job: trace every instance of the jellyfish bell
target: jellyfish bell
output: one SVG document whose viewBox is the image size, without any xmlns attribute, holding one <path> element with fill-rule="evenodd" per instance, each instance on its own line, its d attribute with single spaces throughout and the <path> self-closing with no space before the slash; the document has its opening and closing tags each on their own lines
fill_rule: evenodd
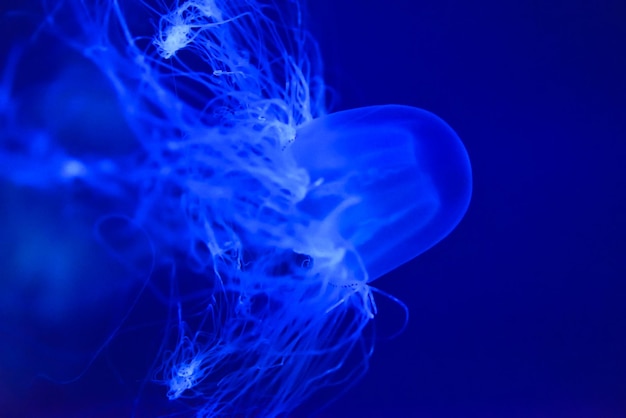
<svg viewBox="0 0 626 418">
<path fill-rule="evenodd" d="M 334 228 L 354 246 L 366 268 L 371 281 L 391 271 L 429 249 L 449 234 L 460 221 L 468 207 L 472 190 L 471 169 L 467 152 L 454 130 L 441 119 L 430 112 L 413 107 L 397 105 L 382 105 L 342 111 L 316 119 L 300 126 L 291 152 L 297 163 L 307 169 L 313 186 L 300 205 L 302 211 L 315 220 L 335 223 Z M 329 216 L 341 204 L 344 208 L 339 216 Z"/>
</svg>

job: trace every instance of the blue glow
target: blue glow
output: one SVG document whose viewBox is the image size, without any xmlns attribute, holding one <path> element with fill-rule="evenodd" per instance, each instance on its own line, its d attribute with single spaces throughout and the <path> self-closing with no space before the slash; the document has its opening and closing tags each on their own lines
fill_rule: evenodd
<svg viewBox="0 0 626 418">
<path fill-rule="evenodd" d="M 145 384 L 163 385 L 162 396 L 172 401 L 181 400 L 203 418 L 244 414 L 272 417 L 291 412 L 320 388 L 333 385 L 348 386 L 366 371 L 374 342 L 366 333 L 377 311 L 370 283 L 443 240 L 462 218 L 471 197 L 471 177 L 468 157 L 458 137 L 440 118 L 420 109 L 394 105 L 369 107 L 326 114 L 326 92 L 317 44 L 303 27 L 300 2 L 287 0 L 279 7 L 271 0 L 201 0 L 124 4 L 115 0 L 51 2 L 43 29 L 87 57 L 108 80 L 105 90 L 89 82 L 89 70 L 75 64 L 47 87 L 40 122 L 16 118 L 13 110 L 24 111 L 12 91 L 13 74 L 19 58 L 7 61 L 3 90 L 6 104 L 1 109 L 7 122 L 0 157 L 0 172 L 9 190 L 36 190 L 43 194 L 70 195 L 78 227 L 70 247 L 50 258 L 64 261 L 47 280 L 54 283 L 81 274 L 76 264 L 85 230 L 94 225 L 92 238 L 105 250 L 95 265 L 101 269 L 115 263 L 119 269 L 107 274 L 129 281 L 117 283 L 124 307 L 111 308 L 113 326 L 81 350 L 89 354 L 66 372 L 42 367 L 53 381 L 77 380 L 118 333 L 146 291 L 158 295 L 166 313 L 155 361 L 149 368 Z M 63 102 L 69 86 L 88 91 L 82 102 Z M 77 291 L 51 297 L 66 306 L 76 306 Z M 104 287 L 105 280 L 98 271 L 84 285 Z M 100 125 L 76 123 L 100 114 Z M 67 140 L 68 129 L 83 139 L 80 144 Z M 156 280 L 158 271 L 168 270 L 167 280 Z M 105 316 L 108 304 L 94 302 Z M 100 150 L 108 140 L 112 149 Z"/>
<path fill-rule="evenodd" d="M 304 211 L 315 219 L 334 222 L 325 228 L 338 231 L 353 246 L 363 263 L 371 281 L 389 272 L 427 250 L 446 236 L 457 224 L 465 213 L 471 194 L 471 173 L 467 153 L 455 132 L 435 115 L 420 109 L 396 105 L 384 105 L 343 111 L 318 119 L 299 128 L 297 141 L 292 148 L 297 162 L 305 168 L 313 180 L 323 179 L 318 186 L 309 192 L 301 205 Z M 329 214 L 338 208 L 342 208 L 329 220 Z"/>
</svg>

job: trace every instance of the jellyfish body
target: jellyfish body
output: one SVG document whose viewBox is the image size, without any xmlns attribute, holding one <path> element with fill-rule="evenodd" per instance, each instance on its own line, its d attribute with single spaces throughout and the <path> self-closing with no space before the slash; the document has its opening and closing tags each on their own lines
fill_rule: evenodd
<svg viewBox="0 0 626 418">
<path fill-rule="evenodd" d="M 296 161 L 306 168 L 313 181 L 319 183 L 307 196 L 302 205 L 303 210 L 315 218 L 323 219 L 330 208 L 348 199 L 353 199 L 354 203 L 348 206 L 340 216 L 332 219 L 335 228 L 354 245 L 365 265 L 371 281 L 391 271 L 430 248 L 451 232 L 466 212 L 471 196 L 471 171 L 467 152 L 455 132 L 441 119 L 429 112 L 408 106 L 386 105 L 361 108 L 335 113 L 303 125 L 298 132 L 298 139 L 292 148 Z"/>
<path fill-rule="evenodd" d="M 82 155 L 79 147 L 66 147 L 53 124 L 43 129 L 51 156 L 19 153 L 19 166 L 27 167 L 27 183 L 12 170 L 0 172 L 8 182 L 50 189 L 61 186 L 90 194 L 77 205 L 93 206 L 96 201 L 109 210 L 97 222 L 97 236 L 120 262 L 136 270 L 153 272 L 166 265 L 171 272 L 164 283 L 142 281 L 141 289 L 151 289 L 165 307 L 166 316 L 156 341 L 161 346 L 145 380 L 165 386 L 164 398 L 184 402 L 201 417 L 238 416 L 276 417 L 289 413 L 320 388 L 335 385 L 348 386 L 366 371 L 374 344 L 368 330 L 377 311 L 370 282 L 430 248 L 447 235 L 464 215 L 471 193 L 471 175 L 467 154 L 455 132 L 436 116 L 420 109 L 394 105 L 370 107 L 326 114 L 320 56 L 314 41 L 302 26 L 299 1 L 287 0 L 279 10 L 274 2 L 251 0 L 204 0 L 174 1 L 170 9 L 160 0 L 150 7 L 111 0 L 92 2 L 66 0 L 51 8 L 53 31 L 101 70 L 118 98 L 119 109 L 135 139 L 133 152 Z M 31 142 L 30 131 L 15 126 L 10 134 L 26 145 Z M 129 224 L 141 239 L 126 241 Z M 17 161 L 17 154 L 3 151 L 3 161 Z M 146 257 L 150 260 L 149 269 L 136 269 Z"/>
</svg>

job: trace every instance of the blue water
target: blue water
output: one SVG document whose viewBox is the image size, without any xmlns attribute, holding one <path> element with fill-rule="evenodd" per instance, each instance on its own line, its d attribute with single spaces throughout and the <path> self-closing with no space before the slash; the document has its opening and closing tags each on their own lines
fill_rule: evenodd
<svg viewBox="0 0 626 418">
<path fill-rule="evenodd" d="M 620 417 L 626 415 L 626 256 L 626 170 L 622 167 L 626 154 L 626 6 L 611 1 L 553 2 L 476 2 L 446 1 L 334 2 L 322 0 L 309 5 L 308 26 L 320 43 L 327 84 L 336 91 L 337 110 L 393 103 L 428 109 L 446 121 L 461 136 L 471 158 L 474 184 L 472 202 L 461 224 L 443 241 L 414 260 L 378 279 L 374 285 L 406 303 L 410 313 L 408 325 L 398 337 L 388 338 L 404 327 L 404 309 L 386 298 L 378 298 L 377 341 L 366 375 L 317 417 Z M 33 285 L 20 287 L 19 297 L 7 292 L 1 298 L 3 323 L 22 324 L 23 333 L 16 334 L 13 327 L 0 327 L 0 406 L 11 416 L 103 416 L 130 416 L 136 386 L 127 383 L 144 380 L 143 372 L 159 349 L 158 344 L 130 350 L 153 333 L 148 312 L 169 316 L 158 296 L 168 291 L 168 271 L 156 272 L 165 284 L 141 301 L 128 321 L 128 331 L 120 335 L 79 380 L 65 385 L 58 381 L 75 376 L 125 315 L 150 268 L 150 260 L 134 260 L 130 268 L 111 254 L 102 252 L 100 261 L 136 278 L 133 286 L 106 281 L 106 274 L 96 270 L 98 288 L 58 286 L 61 279 L 89 270 L 92 266 L 66 262 L 93 254 L 96 247 L 55 245 L 54 235 L 82 237 L 94 213 L 65 211 L 67 195 L 32 196 L 27 210 L 18 197 L 4 190 L 0 212 L 12 225 L 2 231 L 2 252 L 15 254 L 14 241 L 22 246 L 20 266 L 32 275 L 41 274 L 60 278 L 47 287 Z M 27 122 L 44 123 L 57 131 L 89 132 L 94 143 L 69 143 L 80 153 L 80 146 L 121 156 L 133 145 L 127 125 L 99 116 L 116 112 L 109 91 L 93 91 L 98 72 L 86 65 L 64 77 L 85 82 L 73 93 L 49 91 L 27 115 Z M 17 77 L 25 92 L 31 79 L 45 84 L 47 75 L 63 68 L 53 57 L 81 60 L 54 43 L 26 57 L 32 70 Z M 99 318 L 89 311 L 95 299 L 69 311 L 61 302 L 69 292 L 100 297 L 109 302 L 121 293 L 110 316 Z M 176 412 L 178 407 L 167 402 L 164 388 L 144 388 L 139 417 Z M 43 315 L 59 322 L 77 309 L 99 324 L 95 327 L 75 323 L 75 330 L 60 326 L 51 334 L 33 327 Z M 20 38 L 37 27 L 28 15 L 3 14 L 2 34 L 4 39 Z M 314 396 L 292 415 L 310 416 L 340 391 L 333 387 Z M 138 232 L 130 244 L 140 254 L 150 253 L 149 245 Z M 55 210 L 67 220 L 51 226 L 44 221 L 47 210 Z M 32 316 L 8 316 L 25 305 L 40 307 Z M 48 379 L 31 379 L 41 369 L 58 376 L 56 384 Z M 27 257 L 43 247 L 56 250 L 46 258 Z M 90 124 L 76 126 L 70 114 L 70 108 Z M 60 358 L 69 370 L 53 370 L 52 360 Z M 99 99 L 80 101 L 82 88 Z M 14 288 L 4 277 L 3 290 Z M 7 56 L 7 42 L 2 43 L 2 57 Z M 36 267 L 42 265 L 54 267 L 43 272 Z"/>
</svg>

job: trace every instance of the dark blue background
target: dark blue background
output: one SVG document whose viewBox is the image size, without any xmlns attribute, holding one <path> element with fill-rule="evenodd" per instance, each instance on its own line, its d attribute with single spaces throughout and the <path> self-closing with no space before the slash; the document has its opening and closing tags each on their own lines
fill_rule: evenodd
<svg viewBox="0 0 626 418">
<path fill-rule="evenodd" d="M 378 280 L 374 285 L 402 299 L 410 308 L 410 321 L 404 334 L 392 340 L 378 343 L 368 375 L 320 416 L 327 417 L 626 417 L 626 81 L 626 3 L 622 0 L 503 1 L 417 0 L 310 0 L 311 28 L 320 41 L 326 64 L 327 82 L 339 92 L 338 109 L 390 103 L 419 106 L 440 115 L 457 131 L 469 150 L 474 172 L 474 196 L 466 218 L 446 240 L 404 267 Z M 390 335 L 403 324 L 398 309 L 380 298 L 379 333 Z M 64 399 L 75 408 L 89 410 L 91 399 L 79 390 Z M 43 385 L 34 396 L 59 396 L 59 390 Z M 103 394 L 112 382 L 102 381 Z"/>
<path fill-rule="evenodd" d="M 626 417 L 626 77 L 626 2 L 616 0 L 516 1 L 393 0 L 323 1 L 311 5 L 326 64 L 329 82 L 341 92 L 341 108 L 397 102 L 422 107 L 439 115 L 457 131 L 470 153 L 474 176 L 474 194 L 470 209 L 458 229 L 436 247 L 375 283 L 409 304 L 411 316 L 407 331 L 394 341 L 379 343 L 368 376 L 329 410 L 327 416 L 508 417 Z M 379 316 L 379 328 L 398 324 L 387 320 L 383 310 Z"/>
</svg>

